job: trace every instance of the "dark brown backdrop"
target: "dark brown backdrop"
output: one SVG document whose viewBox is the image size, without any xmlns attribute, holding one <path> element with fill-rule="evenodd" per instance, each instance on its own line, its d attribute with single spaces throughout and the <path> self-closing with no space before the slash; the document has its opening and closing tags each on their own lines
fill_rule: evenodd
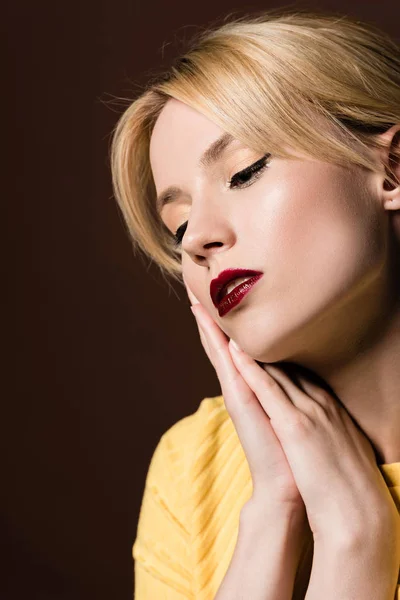
<svg viewBox="0 0 400 600">
<path fill-rule="evenodd" d="M 136 83 L 143 84 L 152 71 L 168 64 L 178 50 L 178 40 L 230 11 L 251 11 L 280 5 L 262 1 L 246 6 L 223 1 L 206 4 L 124 1 L 70 2 L 9 2 L 2 15 L 5 66 L 3 76 L 3 155 L 6 160 L 6 184 L 2 190 L 3 269 L 5 352 L 2 401 L 1 472 L 2 573 L 0 579 L 0 599 L 10 600 L 132 599 L 133 582 L 132 547 L 148 463 L 161 434 L 179 419 L 195 411 L 203 397 L 220 394 L 218 382 L 198 339 L 197 329 L 183 290 L 176 286 L 172 294 L 155 267 L 133 256 L 123 223 L 112 196 L 108 154 L 110 135 L 121 108 L 111 102 L 114 96 L 130 97 Z M 400 13 L 389 0 L 368 4 L 363 0 L 349 4 L 343 1 L 295 5 L 339 10 L 371 20 L 396 36 Z"/>
</svg>

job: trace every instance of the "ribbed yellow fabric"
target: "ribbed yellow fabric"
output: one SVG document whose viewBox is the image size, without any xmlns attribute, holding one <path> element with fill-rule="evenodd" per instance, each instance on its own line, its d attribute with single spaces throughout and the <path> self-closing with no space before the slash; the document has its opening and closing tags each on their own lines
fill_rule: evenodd
<svg viewBox="0 0 400 600">
<path fill-rule="evenodd" d="M 136 538 L 132 550 L 135 568 L 135 600 L 213 600 L 229 567 L 237 540 L 240 512 L 244 504 L 252 495 L 252 481 L 246 457 L 222 396 L 202 399 L 196 412 L 181 419 L 163 434 L 153 454 L 147 474 L 138 523 Z M 400 463 L 378 465 L 400 513 Z M 400 600 L 400 579 L 394 600 Z M 302 584 L 296 578 L 295 589 Z"/>
</svg>

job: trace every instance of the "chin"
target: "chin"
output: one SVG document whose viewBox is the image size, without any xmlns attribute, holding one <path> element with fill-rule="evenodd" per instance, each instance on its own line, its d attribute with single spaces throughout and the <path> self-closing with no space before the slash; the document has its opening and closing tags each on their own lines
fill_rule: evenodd
<svg viewBox="0 0 400 600">
<path fill-rule="evenodd" d="M 282 347 L 276 346 L 270 346 L 269 348 L 267 344 L 241 343 L 239 339 L 237 342 L 242 349 L 254 360 L 260 363 L 275 363 L 284 361 L 288 358 L 282 351 Z"/>
</svg>

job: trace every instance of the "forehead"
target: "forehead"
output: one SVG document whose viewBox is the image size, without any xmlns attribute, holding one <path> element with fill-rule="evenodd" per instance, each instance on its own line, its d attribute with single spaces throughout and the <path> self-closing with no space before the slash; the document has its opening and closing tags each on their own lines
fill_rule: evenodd
<svg viewBox="0 0 400 600">
<path fill-rule="evenodd" d="M 150 141 L 150 155 L 151 159 L 155 158 L 159 151 L 168 146 L 170 151 L 182 147 L 187 151 L 189 143 L 196 148 L 201 148 L 208 142 L 222 133 L 223 130 L 201 113 L 181 101 L 171 98 L 164 106 L 157 119 L 153 129 Z"/>
<path fill-rule="evenodd" d="M 150 138 L 149 157 L 153 174 L 157 187 L 166 183 L 164 175 L 166 170 L 170 171 L 169 179 L 177 173 L 182 173 L 185 168 L 194 167 L 204 150 L 216 139 L 225 132 L 222 129 L 199 112 L 186 104 L 175 99 L 170 99 L 163 108 L 155 124 Z"/>
</svg>

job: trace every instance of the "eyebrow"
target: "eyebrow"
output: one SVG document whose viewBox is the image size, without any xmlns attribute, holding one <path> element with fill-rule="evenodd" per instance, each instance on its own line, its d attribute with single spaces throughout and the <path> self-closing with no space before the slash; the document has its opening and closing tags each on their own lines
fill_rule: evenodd
<svg viewBox="0 0 400 600">
<path fill-rule="evenodd" d="M 206 149 L 199 160 L 198 165 L 205 170 L 222 158 L 222 156 L 235 139 L 234 136 L 229 133 L 225 132 Z M 157 196 L 156 205 L 157 212 L 160 213 L 163 207 L 167 204 L 171 203 L 176 200 L 178 196 L 182 194 L 181 188 L 174 186 L 170 186 L 164 190 Z"/>
</svg>

